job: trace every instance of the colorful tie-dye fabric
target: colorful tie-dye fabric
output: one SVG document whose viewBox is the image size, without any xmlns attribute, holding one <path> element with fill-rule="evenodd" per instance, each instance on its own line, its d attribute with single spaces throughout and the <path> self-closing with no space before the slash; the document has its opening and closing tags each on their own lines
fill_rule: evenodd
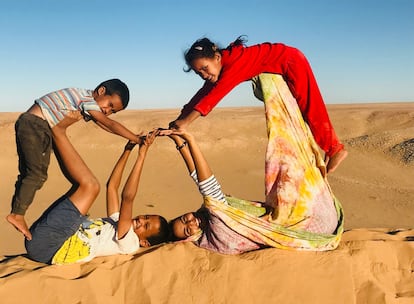
<svg viewBox="0 0 414 304">
<path fill-rule="evenodd" d="M 325 172 L 324 163 L 317 146 L 307 125 L 304 121 L 296 102 L 283 79 L 280 75 L 266 74 L 261 74 L 254 80 L 255 94 L 264 100 L 269 141 L 266 154 L 265 178 L 266 194 L 266 204 L 274 210 L 269 217 L 261 218 L 227 204 L 206 197 L 204 203 L 206 208 L 219 217 L 231 229 L 255 242 L 278 248 L 289 249 L 314 250 L 330 250 L 336 248 L 343 232 L 343 215 L 340 203 L 334 197 L 327 181 L 320 172 Z"/>
</svg>

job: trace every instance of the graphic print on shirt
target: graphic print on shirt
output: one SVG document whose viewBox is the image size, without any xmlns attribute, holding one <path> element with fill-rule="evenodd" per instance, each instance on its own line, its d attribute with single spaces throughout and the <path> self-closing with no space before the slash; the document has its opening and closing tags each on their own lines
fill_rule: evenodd
<svg viewBox="0 0 414 304">
<path fill-rule="evenodd" d="M 92 221 L 88 220 L 81 225 L 76 233 L 68 239 L 64 243 L 54 256 L 52 260 L 52 264 L 67 264 L 74 263 L 78 261 L 88 257 L 91 253 L 91 244 L 90 240 L 95 237 L 100 235 L 102 228 L 105 223 L 100 219 Z"/>
</svg>

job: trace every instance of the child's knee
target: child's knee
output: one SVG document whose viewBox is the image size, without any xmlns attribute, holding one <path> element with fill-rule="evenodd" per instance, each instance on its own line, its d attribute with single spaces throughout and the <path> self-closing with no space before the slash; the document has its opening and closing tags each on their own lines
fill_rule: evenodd
<svg viewBox="0 0 414 304">
<path fill-rule="evenodd" d="M 99 194 L 100 190 L 100 185 L 98 180 L 94 177 L 90 177 L 81 182 L 81 186 L 86 189 L 88 193 L 92 196 L 96 196 Z"/>
</svg>

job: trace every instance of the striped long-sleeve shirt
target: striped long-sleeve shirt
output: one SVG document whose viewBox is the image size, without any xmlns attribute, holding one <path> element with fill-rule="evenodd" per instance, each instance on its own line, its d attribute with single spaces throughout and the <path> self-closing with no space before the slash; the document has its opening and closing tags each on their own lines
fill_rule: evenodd
<svg viewBox="0 0 414 304">
<path fill-rule="evenodd" d="M 219 201 L 224 202 L 226 203 L 226 199 L 224 194 L 221 189 L 221 187 L 214 175 L 212 175 L 208 178 L 207 179 L 200 182 L 198 180 L 196 171 L 194 170 L 190 175 L 199 187 L 199 190 L 202 196 L 209 196 Z"/>
<path fill-rule="evenodd" d="M 94 99 L 92 90 L 75 88 L 67 88 L 52 92 L 47 94 L 35 100 L 35 103 L 39 105 L 45 118 L 51 127 L 55 126 L 60 121 L 64 118 L 68 111 L 81 111 L 84 115 L 84 117 L 89 117 L 89 110 L 98 111 L 102 111 Z"/>
</svg>

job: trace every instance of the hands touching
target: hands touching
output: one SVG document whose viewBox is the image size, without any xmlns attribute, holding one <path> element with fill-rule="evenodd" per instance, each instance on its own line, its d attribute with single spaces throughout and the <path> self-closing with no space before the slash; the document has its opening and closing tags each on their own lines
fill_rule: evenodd
<svg viewBox="0 0 414 304">
<path fill-rule="evenodd" d="M 181 138 L 185 140 L 192 138 L 192 135 L 186 129 L 182 128 L 174 128 L 170 127 L 170 129 L 159 129 L 160 131 L 159 136 L 168 136 L 171 138 L 176 141 L 176 139 Z"/>
<path fill-rule="evenodd" d="M 142 132 L 137 136 L 140 140 L 138 144 L 140 149 L 147 151 L 152 144 L 158 136 L 167 136 L 171 138 L 175 143 L 178 150 L 187 145 L 187 142 L 191 141 L 193 137 L 191 134 L 184 129 L 174 129 L 156 128 L 146 133 Z M 128 141 L 124 148 L 125 151 L 131 151 L 138 143 L 132 141 Z"/>
<path fill-rule="evenodd" d="M 139 144 L 140 148 L 144 146 L 148 147 L 154 142 L 156 137 L 159 135 L 160 131 L 160 129 L 155 129 L 147 133 L 147 135 L 143 136 L 143 134 L 140 135 L 140 142 Z"/>
<path fill-rule="evenodd" d="M 137 135 L 139 139 L 139 147 L 144 146 L 148 147 L 154 142 L 156 137 L 160 135 L 159 133 L 160 133 L 161 128 L 156 128 L 151 131 L 147 132 L 148 133 L 142 132 Z M 128 141 L 124 148 L 124 150 L 127 150 L 131 151 L 137 144 L 137 143 L 132 141 Z"/>
</svg>

